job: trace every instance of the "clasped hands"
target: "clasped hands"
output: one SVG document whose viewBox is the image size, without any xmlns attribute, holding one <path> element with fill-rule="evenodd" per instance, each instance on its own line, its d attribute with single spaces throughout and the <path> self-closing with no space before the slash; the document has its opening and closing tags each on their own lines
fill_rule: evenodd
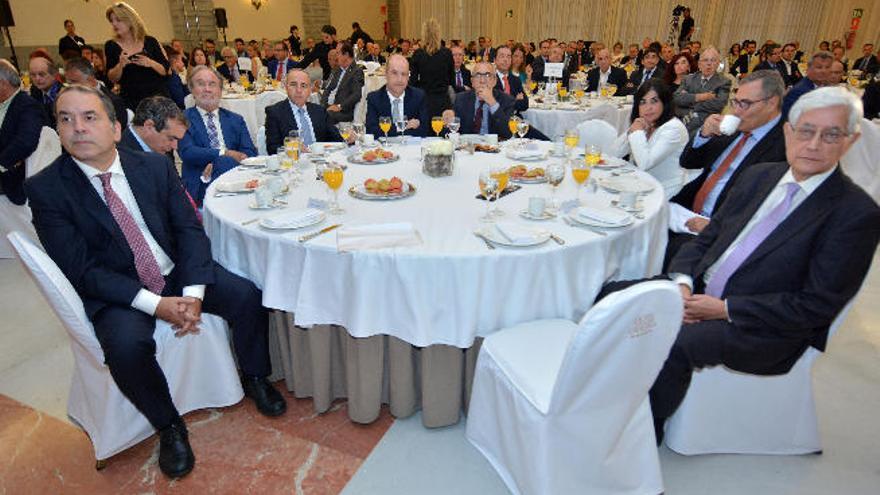
<svg viewBox="0 0 880 495">
<path fill-rule="evenodd" d="M 684 303 L 683 324 L 691 324 L 706 320 L 729 319 L 725 302 L 718 298 L 703 294 L 693 294 L 689 286 L 683 284 L 679 284 Z"/>
<path fill-rule="evenodd" d="M 160 319 L 171 323 L 176 336 L 180 337 L 188 333 L 198 333 L 199 329 L 198 325 L 201 323 L 201 310 L 202 300 L 192 297 L 162 297 L 156 309 L 155 316 Z"/>
</svg>

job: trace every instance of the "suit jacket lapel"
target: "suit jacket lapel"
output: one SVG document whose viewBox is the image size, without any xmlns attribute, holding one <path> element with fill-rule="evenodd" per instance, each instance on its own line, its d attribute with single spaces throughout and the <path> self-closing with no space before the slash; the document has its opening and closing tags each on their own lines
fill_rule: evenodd
<svg viewBox="0 0 880 495">
<path fill-rule="evenodd" d="M 471 133 L 479 134 L 480 130 L 478 129 L 473 129 L 475 114 L 475 93 L 471 91 L 460 97 L 464 100 L 463 113 L 460 119 L 463 125 L 467 124 L 467 128 L 471 129 Z"/>
<path fill-rule="evenodd" d="M 208 136 L 207 129 L 199 111 L 195 106 L 188 110 L 188 111 L 192 112 L 187 116 L 190 124 L 190 128 L 193 129 L 194 134 L 198 134 L 207 144 L 210 141 Z"/>
<path fill-rule="evenodd" d="M 98 223 L 109 232 L 122 248 L 130 250 L 128 243 L 106 204 L 101 198 L 90 182 L 70 156 L 67 156 L 61 170 L 62 175 L 68 182 L 73 193 L 72 196 L 81 202 L 83 209 L 93 216 Z"/>
<path fill-rule="evenodd" d="M 224 109 L 218 107 L 219 123 L 223 136 L 226 149 L 232 149 L 234 150 L 239 148 L 237 139 L 237 135 L 232 133 L 232 122 L 230 117 Z M 207 129 L 206 134 L 207 136 Z"/>
<path fill-rule="evenodd" d="M 159 211 L 155 196 L 155 187 L 146 174 L 147 170 L 139 158 L 134 155 L 120 153 L 120 161 L 130 188 L 149 231 L 165 252 L 170 253 L 170 247 L 165 236 Z"/>
</svg>

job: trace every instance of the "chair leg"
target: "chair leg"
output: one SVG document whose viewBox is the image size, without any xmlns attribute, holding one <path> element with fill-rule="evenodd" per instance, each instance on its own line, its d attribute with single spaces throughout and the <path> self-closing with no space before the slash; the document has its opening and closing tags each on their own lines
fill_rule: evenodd
<svg viewBox="0 0 880 495">
<path fill-rule="evenodd" d="M 102 470 L 106 467 L 108 463 L 107 459 L 98 459 L 95 464 L 95 468 L 98 472 Z"/>
</svg>

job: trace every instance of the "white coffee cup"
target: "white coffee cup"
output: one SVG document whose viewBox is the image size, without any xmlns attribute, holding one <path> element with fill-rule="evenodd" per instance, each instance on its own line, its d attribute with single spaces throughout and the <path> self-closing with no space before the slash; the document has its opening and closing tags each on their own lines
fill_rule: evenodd
<svg viewBox="0 0 880 495">
<path fill-rule="evenodd" d="M 732 135 L 736 132 L 741 121 L 740 117 L 730 114 L 723 117 L 719 125 L 720 132 L 725 135 Z"/>
<path fill-rule="evenodd" d="M 374 135 L 370 134 L 364 134 L 363 137 L 363 143 L 366 145 L 371 145 L 375 142 L 375 138 Z"/>
<path fill-rule="evenodd" d="M 620 191 L 619 196 L 618 203 L 620 207 L 629 209 L 635 207 L 638 198 L 638 194 L 634 191 Z"/>
<path fill-rule="evenodd" d="M 528 201 L 528 210 L 529 214 L 533 217 L 543 217 L 545 212 L 546 204 L 546 199 L 542 197 L 530 197 Z"/>
<path fill-rule="evenodd" d="M 267 158 L 267 171 L 275 171 L 279 170 L 280 166 L 280 160 L 279 156 L 275 155 L 269 155 Z"/>
<path fill-rule="evenodd" d="M 485 134 L 484 139 L 485 143 L 489 145 L 493 145 L 493 146 L 498 144 L 498 135 L 496 134 Z"/>
<path fill-rule="evenodd" d="M 274 196 L 270 188 L 266 186 L 260 186 L 255 190 L 254 194 L 256 206 L 260 208 L 265 208 L 269 206 L 272 202 Z"/>
</svg>

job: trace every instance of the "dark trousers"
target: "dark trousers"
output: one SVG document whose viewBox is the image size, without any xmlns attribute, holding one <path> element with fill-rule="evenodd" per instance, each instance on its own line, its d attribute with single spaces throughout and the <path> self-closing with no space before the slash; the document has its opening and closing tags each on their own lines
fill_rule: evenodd
<svg viewBox="0 0 880 495">
<path fill-rule="evenodd" d="M 696 235 L 668 231 L 668 241 L 663 263 L 663 272 L 666 273 L 672 260 L 679 250 L 688 242 L 696 238 Z"/>
<path fill-rule="evenodd" d="M 105 361 L 114 380 L 122 392 L 150 422 L 157 429 L 162 429 L 178 419 L 179 415 L 172 401 L 166 378 L 156 359 L 156 344 L 153 337 L 156 321 L 154 317 L 133 308 L 113 305 L 102 309 L 92 319 L 96 334 L 105 355 Z M 226 320 L 233 329 L 232 338 L 239 365 L 245 375 L 266 376 L 270 373 L 267 335 L 268 327 L 268 313 L 261 303 L 262 293 L 252 282 L 231 273 L 214 263 L 215 283 L 207 286 L 202 306 L 202 312 L 218 315 Z M 182 287 L 167 287 L 164 295 L 180 295 Z"/>
</svg>

